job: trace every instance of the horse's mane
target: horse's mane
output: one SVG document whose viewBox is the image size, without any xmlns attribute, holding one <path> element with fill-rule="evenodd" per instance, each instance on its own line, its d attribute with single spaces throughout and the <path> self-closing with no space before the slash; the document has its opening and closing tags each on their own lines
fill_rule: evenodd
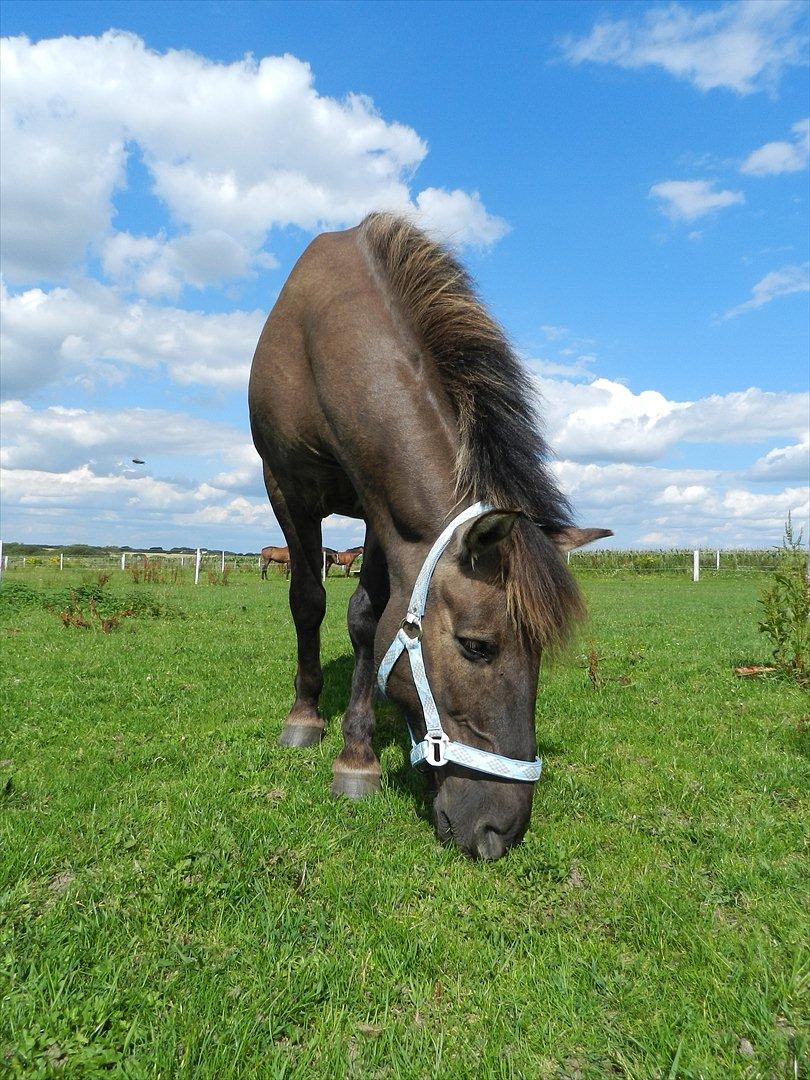
<svg viewBox="0 0 810 1080">
<path fill-rule="evenodd" d="M 360 225 L 363 241 L 422 345 L 434 361 L 457 417 L 460 441 L 456 465 L 456 491 L 458 498 L 487 502 L 499 508 L 522 510 L 523 515 L 503 552 L 509 608 L 517 625 L 537 644 L 544 645 L 562 637 L 571 621 L 581 613 L 580 594 L 555 548 L 535 522 L 557 529 L 571 524 L 571 508 L 547 469 L 549 451 L 542 434 L 530 379 L 503 332 L 477 296 L 470 275 L 451 253 L 404 219 L 384 213 L 372 213 Z"/>
</svg>

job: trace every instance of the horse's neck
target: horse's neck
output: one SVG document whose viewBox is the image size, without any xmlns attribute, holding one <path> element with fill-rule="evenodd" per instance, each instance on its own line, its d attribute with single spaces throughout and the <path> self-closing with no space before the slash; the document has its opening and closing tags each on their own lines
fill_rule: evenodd
<svg viewBox="0 0 810 1080">
<path fill-rule="evenodd" d="M 455 419 L 446 416 L 446 399 L 439 403 L 431 394 L 425 394 L 420 400 L 397 411 L 397 415 L 386 428 L 384 452 L 378 456 L 381 466 L 367 511 L 385 553 L 392 583 L 409 590 L 431 545 L 447 522 L 461 508 L 455 489 L 455 465 L 459 440 Z"/>
<path fill-rule="evenodd" d="M 388 446 L 393 447 L 396 437 L 400 466 L 394 491 L 395 497 L 388 501 L 394 530 L 389 539 L 390 550 L 386 554 L 392 580 L 399 575 L 399 586 L 409 591 L 433 542 L 448 522 L 467 502 L 459 500 L 456 488 L 456 463 L 461 441 L 455 414 L 440 382 L 431 361 L 427 359 L 424 366 L 433 369 L 424 373 L 424 381 L 418 380 L 415 388 L 416 400 L 412 408 L 400 415 L 401 421 L 388 436 Z"/>
</svg>

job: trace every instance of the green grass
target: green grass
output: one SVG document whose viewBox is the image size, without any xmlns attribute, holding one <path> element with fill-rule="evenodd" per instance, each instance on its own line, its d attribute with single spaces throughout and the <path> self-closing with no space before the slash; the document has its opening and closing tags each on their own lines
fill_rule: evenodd
<svg viewBox="0 0 810 1080">
<path fill-rule="evenodd" d="M 757 576 L 708 577 L 697 586 L 680 576 L 583 577 L 593 620 L 571 655 L 543 674 L 536 715 L 545 775 L 536 792 L 532 827 L 524 843 L 497 864 L 472 863 L 435 841 L 419 778 L 406 764 L 406 740 L 393 714 L 382 711 L 376 740 L 383 767 L 383 793 L 359 805 L 330 799 L 328 788 L 351 671 L 344 610 L 354 582 L 331 578 L 324 645 L 326 739 L 320 748 L 292 752 L 274 743 L 291 700 L 294 642 L 283 579 L 234 573 L 228 586 L 135 586 L 118 573 L 106 588 L 113 611 L 138 589 L 149 599 L 113 633 L 67 628 L 41 602 L 66 597 L 70 571 L 7 575 L 32 587 L 0 592 L 3 704 L 0 824 L 0 1068 L 23 1076 L 228 1077 L 792 1077 L 803 1069 L 803 806 L 806 772 L 801 743 L 807 706 L 798 689 L 774 678 L 737 679 L 733 665 L 768 660 L 756 628 Z M 588 677 L 585 655 L 591 644 L 598 655 L 596 686 Z"/>
</svg>

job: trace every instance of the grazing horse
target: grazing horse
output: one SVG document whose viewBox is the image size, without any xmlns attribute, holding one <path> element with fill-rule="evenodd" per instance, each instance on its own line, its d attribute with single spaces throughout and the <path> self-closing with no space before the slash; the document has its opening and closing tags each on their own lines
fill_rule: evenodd
<svg viewBox="0 0 810 1080">
<path fill-rule="evenodd" d="M 329 565 L 344 566 L 346 578 L 350 575 L 351 568 L 354 563 L 363 553 L 363 547 L 361 546 L 341 551 L 333 551 L 331 560 Z"/>
<path fill-rule="evenodd" d="M 323 574 L 324 578 L 328 576 L 328 572 L 331 566 L 339 565 L 339 552 L 335 549 L 324 547 L 322 549 L 322 560 Z"/>
<path fill-rule="evenodd" d="M 411 761 L 428 765 L 437 835 L 472 857 L 497 858 L 522 838 L 528 826 L 536 776 L 535 706 L 541 649 L 560 641 L 583 607 L 562 553 L 611 532 L 573 528 L 570 509 L 546 465 L 548 454 L 535 417 L 532 385 L 501 330 L 476 297 L 468 275 L 454 257 L 405 220 L 374 213 L 355 229 L 318 236 L 300 257 L 265 324 L 253 360 L 249 391 L 251 425 L 271 503 L 289 544 L 292 568 L 290 604 L 297 635 L 296 698 L 280 735 L 283 746 L 308 746 L 322 738 L 324 723 L 316 709 L 323 684 L 319 636 L 327 599 L 321 577 L 321 521 L 330 514 L 362 518 L 367 526 L 359 585 L 349 604 L 348 627 L 356 658 L 351 693 L 342 724 L 344 746 L 333 765 L 332 792 L 358 798 L 380 788 L 380 766 L 373 744 L 375 680 L 405 715 L 414 745 Z"/>
<path fill-rule="evenodd" d="M 290 576 L 290 551 L 289 547 L 280 547 L 268 546 L 261 550 L 261 558 L 260 562 L 261 570 L 261 579 L 266 581 L 268 568 L 271 563 L 276 564 L 283 565 L 286 578 Z"/>
</svg>

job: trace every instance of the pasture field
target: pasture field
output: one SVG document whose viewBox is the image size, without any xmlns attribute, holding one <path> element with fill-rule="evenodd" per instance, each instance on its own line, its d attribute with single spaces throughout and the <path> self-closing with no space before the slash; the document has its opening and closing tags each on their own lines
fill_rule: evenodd
<svg viewBox="0 0 810 1080">
<path fill-rule="evenodd" d="M 756 630 L 756 598 L 763 574 L 708 575 L 696 586 L 684 575 L 580 575 L 593 619 L 569 654 L 542 673 L 536 720 L 545 776 L 536 791 L 532 829 L 522 845 L 495 864 L 473 863 L 435 841 L 420 777 L 407 764 L 407 737 L 392 713 L 381 709 L 376 742 L 383 766 L 383 793 L 359 805 L 330 799 L 329 784 L 352 667 L 344 616 L 353 581 L 331 578 L 324 634 L 326 739 L 318 749 L 288 751 L 274 742 L 291 699 L 294 639 L 283 578 L 235 572 L 226 585 L 138 584 L 118 572 L 102 590 L 85 590 L 82 610 L 90 628 L 64 627 L 57 612 L 70 606 L 68 583 L 94 582 L 92 575 L 39 568 L 7 574 L 0 591 L 3 720 L 0 738 L 0 1071 L 25 1077 L 232 1078 L 654 1078 L 799 1077 L 805 1067 L 806 893 L 802 857 L 808 704 L 797 687 L 775 678 L 735 678 L 734 665 L 768 661 L 767 646 Z M 108 634 L 100 622 L 123 610 L 133 610 Z"/>
</svg>

